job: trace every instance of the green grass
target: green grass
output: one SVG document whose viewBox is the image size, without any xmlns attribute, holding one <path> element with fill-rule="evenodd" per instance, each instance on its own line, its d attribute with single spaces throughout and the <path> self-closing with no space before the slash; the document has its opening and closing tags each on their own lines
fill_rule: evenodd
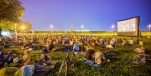
<svg viewBox="0 0 151 76">
<path fill-rule="evenodd" d="M 133 52 L 134 48 L 138 47 L 139 45 L 138 46 L 137 44 L 130 47 L 124 48 L 120 46 L 112 50 L 114 50 L 115 55 L 111 56 L 110 59 L 111 62 L 105 65 L 101 65 L 103 66 L 101 68 L 97 68 L 91 67 L 84 63 L 79 61 L 79 59 L 85 57 L 81 54 L 77 55 L 77 60 L 78 60 L 75 66 L 75 67 L 68 66 L 68 70 L 67 75 L 70 76 L 150 76 L 151 74 L 151 64 L 142 64 L 137 66 L 133 66 L 131 63 L 133 60 L 139 58 L 139 56 L 135 53 Z M 56 65 L 54 69 L 50 72 L 49 72 L 47 76 L 57 76 L 61 63 L 65 58 L 66 57 L 66 53 L 64 52 L 51 52 L 51 53 L 46 55 L 50 56 L 52 61 L 56 62 Z M 143 39 L 145 43 L 145 48 L 149 51 L 151 51 L 151 39 L 149 39 L 143 38 Z M 6 75 L 7 72 L 4 74 L 1 69 L 0 74 L 0 76 L 7 76 L 12 76 L 15 71 L 16 70 L 12 71 L 12 68 L 6 68 L 8 72 L 9 69 L 9 71 L 8 75 Z M 40 57 L 39 51 L 33 51 L 32 54 L 36 54 L 36 56 L 33 56 L 33 59 L 38 60 Z M 10 49 L 14 49 L 17 54 L 23 53 L 23 50 L 21 50 L 17 48 L 12 48 Z M 129 36 L 128 38 L 130 38 Z M 8 50 L 7 48 L 6 50 Z M 4 72 L 4 69 L 3 70 Z"/>
</svg>

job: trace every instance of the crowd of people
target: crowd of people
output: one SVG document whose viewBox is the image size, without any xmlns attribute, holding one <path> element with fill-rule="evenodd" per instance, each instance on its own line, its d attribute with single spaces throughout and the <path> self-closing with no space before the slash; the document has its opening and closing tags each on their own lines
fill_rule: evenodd
<svg viewBox="0 0 151 76">
<path fill-rule="evenodd" d="M 140 40 L 140 42 L 136 39 L 130 38 L 132 39 L 118 38 L 116 36 L 112 37 L 104 37 L 89 35 L 83 35 L 65 34 L 58 35 L 52 34 L 54 35 L 44 34 L 38 34 L 32 35 L 24 34 L 26 35 L 21 35 L 9 37 L 1 37 L 0 40 L 0 68 L 2 68 L 6 66 L 9 66 L 10 63 L 14 63 L 16 64 L 15 67 L 21 67 L 21 74 L 24 74 L 21 76 L 32 76 L 35 70 L 46 69 L 44 68 L 49 69 L 48 66 L 53 65 L 51 60 L 50 59 L 46 54 L 54 51 L 61 51 L 68 52 L 72 51 L 76 55 L 80 53 L 86 56 L 84 57 L 86 58 L 81 59 L 82 62 L 88 62 L 89 66 L 100 67 L 101 64 L 110 62 L 110 59 L 107 58 L 105 54 L 108 51 L 99 49 L 97 48 L 111 49 L 116 48 L 120 46 L 123 47 L 128 48 L 135 44 L 140 44 L 141 47 L 135 49 L 134 51 L 137 53 L 141 54 L 145 53 L 145 50 L 143 48 L 144 43 L 143 40 Z M 34 66 L 31 62 L 32 62 L 31 52 L 36 50 L 40 50 L 41 55 L 42 55 L 40 59 L 36 61 L 33 62 L 35 62 Z M 22 55 L 18 55 L 13 51 L 15 50 L 9 50 L 9 52 L 6 52 L 2 49 L 8 48 L 10 47 L 17 47 L 23 50 L 24 54 Z M 29 73 L 25 73 L 25 70 L 27 67 L 31 69 L 26 70 L 27 71 L 31 72 Z M 58 48 L 57 50 L 55 48 L 60 46 L 63 46 L 62 50 Z M 24 75 L 27 74 L 29 75 Z"/>
</svg>

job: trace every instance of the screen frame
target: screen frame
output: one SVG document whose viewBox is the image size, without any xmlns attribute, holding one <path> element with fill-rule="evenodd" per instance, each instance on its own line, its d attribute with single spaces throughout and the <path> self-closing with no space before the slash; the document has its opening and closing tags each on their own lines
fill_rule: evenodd
<svg viewBox="0 0 151 76">
<path fill-rule="evenodd" d="M 120 36 L 139 36 L 139 32 L 140 20 L 140 16 L 136 16 L 134 17 L 128 18 L 120 20 L 118 20 L 117 25 L 117 35 Z M 118 22 L 123 21 L 130 20 L 131 19 L 135 19 L 136 17 L 136 23 L 135 28 L 136 30 L 135 31 L 131 31 L 119 32 L 118 29 Z"/>
</svg>

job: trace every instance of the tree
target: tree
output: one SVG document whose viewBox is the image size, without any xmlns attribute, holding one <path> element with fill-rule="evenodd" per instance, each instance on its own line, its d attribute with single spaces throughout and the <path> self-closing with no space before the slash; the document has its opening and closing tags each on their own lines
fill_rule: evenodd
<svg viewBox="0 0 151 76">
<path fill-rule="evenodd" d="M 31 24 L 29 22 L 23 21 L 21 19 L 23 15 L 25 10 L 23 6 L 21 4 L 20 0 L 0 0 L 0 27 L 2 27 L 4 29 L 15 30 L 16 29 L 18 31 L 22 31 L 21 26 L 25 25 L 23 26 L 27 27 L 23 30 L 26 30 L 24 31 L 31 30 Z M 15 26 L 16 24 L 16 28 Z"/>
<path fill-rule="evenodd" d="M 21 32 L 26 31 L 30 31 L 31 29 L 31 24 L 29 22 L 25 21 L 19 21 L 17 24 L 17 29 L 16 30 Z M 21 28 L 24 27 L 26 28 Z"/>
<path fill-rule="evenodd" d="M 16 30 L 20 32 L 24 31 L 28 31 L 31 30 L 31 24 L 28 22 L 20 20 L 21 21 L 17 21 L 13 22 L 15 21 L 4 20 L 0 20 L 0 27 L 2 27 L 4 29 L 14 30 L 15 31 Z M 22 29 L 22 27 L 23 26 L 26 28 Z"/>
<path fill-rule="evenodd" d="M 20 19 L 23 15 L 25 9 L 21 6 L 21 4 L 20 0 L 0 0 L 0 20 L 7 20 L 12 21 L 16 21 L 20 20 Z"/>
</svg>

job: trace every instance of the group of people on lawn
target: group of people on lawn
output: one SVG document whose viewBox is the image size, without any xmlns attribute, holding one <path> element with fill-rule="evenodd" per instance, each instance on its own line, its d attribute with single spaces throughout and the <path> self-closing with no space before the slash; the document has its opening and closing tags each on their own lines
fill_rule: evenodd
<svg viewBox="0 0 151 76">
<path fill-rule="evenodd" d="M 39 34 L 37 35 L 31 35 L 33 36 L 26 35 L 22 35 L 17 37 L 2 37 L 0 40 L 0 47 L 1 45 L 0 54 L 0 65 L 1 69 L 5 65 L 9 66 L 9 63 L 17 63 L 17 65 L 15 66 L 21 67 L 21 71 L 22 76 L 32 76 L 35 70 L 40 69 L 46 68 L 46 66 L 52 65 L 52 63 L 49 58 L 46 54 L 52 52 L 54 48 L 60 45 L 68 45 L 70 46 L 65 46 L 63 50 L 64 50 L 67 52 L 73 50 L 74 54 L 76 55 L 80 53 L 84 54 L 86 58 L 82 58 L 81 61 L 86 63 L 93 67 L 101 67 L 101 64 L 107 63 L 111 61 L 105 56 L 105 50 L 102 51 L 102 50 L 97 49 L 97 47 L 106 49 L 110 49 L 115 48 L 119 46 L 128 47 L 132 47 L 130 46 L 137 43 L 137 40 L 132 39 L 124 39 L 112 37 L 104 37 L 94 36 L 68 35 L 47 35 Z M 30 52 L 37 49 L 35 44 L 39 44 L 40 45 L 45 46 L 41 51 L 42 55 L 40 59 L 34 62 L 36 63 L 35 65 L 31 65 L 32 59 L 31 53 Z M 11 46 L 18 46 L 22 49 L 26 50 L 28 51 L 24 51 L 24 55 L 16 55 L 13 50 L 9 51 L 8 54 L 5 55 L 5 54 L 2 48 L 6 48 Z M 143 46 L 143 40 L 141 40 L 140 43 L 141 46 Z M 136 53 L 138 51 L 138 47 L 136 51 L 135 49 Z M 139 49 L 143 50 L 145 49 L 139 48 Z M 31 73 L 26 73 L 26 72 L 30 72 Z M 18 56 L 18 60 L 17 58 Z M 12 44 L 14 45 L 11 45 Z M 27 74 L 29 75 L 26 75 Z"/>
</svg>

